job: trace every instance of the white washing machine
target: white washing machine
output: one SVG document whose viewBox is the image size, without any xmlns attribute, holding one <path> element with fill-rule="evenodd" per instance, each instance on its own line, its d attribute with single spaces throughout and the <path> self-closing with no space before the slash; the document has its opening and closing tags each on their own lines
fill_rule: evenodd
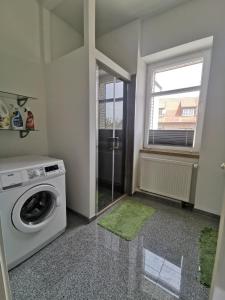
<svg viewBox="0 0 225 300">
<path fill-rule="evenodd" d="M 65 169 L 63 161 L 43 156 L 22 156 L 8 159 L 0 159 L 0 212 L 7 265 L 9 269 L 14 267 L 32 255 L 58 236 L 66 229 L 66 207 L 65 184 Z"/>
</svg>

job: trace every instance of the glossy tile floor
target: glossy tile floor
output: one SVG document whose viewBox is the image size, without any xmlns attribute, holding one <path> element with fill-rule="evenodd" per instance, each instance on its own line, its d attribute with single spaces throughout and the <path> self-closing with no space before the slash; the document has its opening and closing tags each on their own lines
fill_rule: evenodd
<svg viewBox="0 0 225 300">
<path fill-rule="evenodd" d="M 140 300 L 144 299 L 161 300 L 181 299 L 186 300 L 208 300 L 208 289 L 201 285 L 198 280 L 198 242 L 200 231 L 206 226 L 218 227 L 218 222 L 210 217 L 202 216 L 190 211 L 168 205 L 155 200 L 139 197 L 137 199 L 157 209 L 153 217 L 147 222 L 135 240 L 127 242 L 98 226 L 96 221 L 87 225 L 76 215 L 70 212 L 68 218 L 68 229 L 64 234 L 31 258 L 10 272 L 10 279 L 13 299 L 20 300 L 75 299 L 79 300 L 86 299 L 96 300 L 101 299 L 131 299 Z"/>
</svg>

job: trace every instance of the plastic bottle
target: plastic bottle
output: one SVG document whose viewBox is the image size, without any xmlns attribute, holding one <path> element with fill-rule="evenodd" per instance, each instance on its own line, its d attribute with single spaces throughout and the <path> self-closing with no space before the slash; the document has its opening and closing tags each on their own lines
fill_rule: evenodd
<svg viewBox="0 0 225 300">
<path fill-rule="evenodd" d="M 9 129 L 10 127 L 10 114 L 8 108 L 4 102 L 0 99 L 0 128 L 3 129 Z"/>
<path fill-rule="evenodd" d="M 27 114 L 26 125 L 26 129 L 33 130 L 35 129 L 34 120 L 34 116 L 32 112 L 29 108 L 26 108 Z"/>
<path fill-rule="evenodd" d="M 23 120 L 21 113 L 19 110 L 19 108 L 15 107 L 14 109 L 13 116 L 11 120 L 11 123 L 12 129 L 16 130 L 23 129 L 24 129 Z"/>
</svg>

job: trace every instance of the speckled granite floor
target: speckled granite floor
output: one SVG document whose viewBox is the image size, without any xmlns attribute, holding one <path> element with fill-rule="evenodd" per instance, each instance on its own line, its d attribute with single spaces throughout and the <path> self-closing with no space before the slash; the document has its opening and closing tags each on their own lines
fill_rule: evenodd
<svg viewBox="0 0 225 300">
<path fill-rule="evenodd" d="M 208 289 L 198 283 L 198 240 L 201 229 L 207 226 L 217 226 L 218 222 L 210 217 L 202 216 L 192 212 L 144 198 L 139 200 L 157 209 L 156 213 L 145 225 L 135 240 L 127 242 L 98 226 L 96 221 L 87 225 L 75 214 L 69 212 L 67 232 L 31 258 L 10 272 L 10 278 L 13 300 L 45 300 L 52 299 L 57 300 L 62 299 L 75 300 L 126 299 L 140 300 L 144 299 L 159 300 L 172 300 L 176 299 L 189 300 L 208 300 Z"/>
</svg>

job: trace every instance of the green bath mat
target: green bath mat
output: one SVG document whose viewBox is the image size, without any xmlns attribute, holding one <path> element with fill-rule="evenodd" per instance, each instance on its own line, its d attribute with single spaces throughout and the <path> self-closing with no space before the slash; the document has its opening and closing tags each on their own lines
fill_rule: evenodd
<svg viewBox="0 0 225 300">
<path fill-rule="evenodd" d="M 129 241 L 134 239 L 148 218 L 150 218 L 154 213 L 156 211 L 152 208 L 130 198 L 129 198 L 120 204 L 98 222 L 99 225 L 124 239 Z"/>
<path fill-rule="evenodd" d="M 214 264 L 216 252 L 217 243 L 218 235 L 218 231 L 212 228 L 204 228 L 201 233 L 200 240 L 200 282 L 204 285 L 208 287 L 210 287 L 211 283 Z"/>
</svg>

